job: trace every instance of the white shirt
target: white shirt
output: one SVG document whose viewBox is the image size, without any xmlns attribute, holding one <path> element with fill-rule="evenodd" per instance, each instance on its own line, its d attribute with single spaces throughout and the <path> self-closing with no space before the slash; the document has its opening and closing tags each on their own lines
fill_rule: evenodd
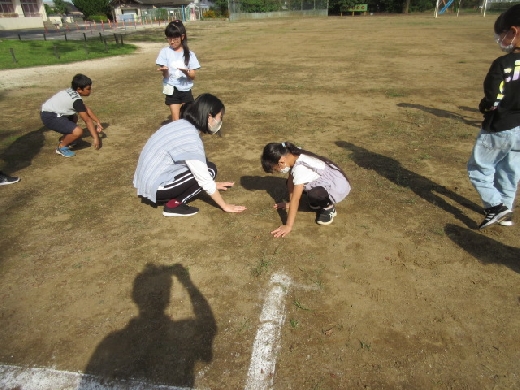
<svg viewBox="0 0 520 390">
<path fill-rule="evenodd" d="M 155 63 L 160 66 L 168 66 L 169 78 L 165 78 L 163 82 L 175 87 L 180 91 L 189 91 L 193 86 L 193 80 L 189 78 L 181 71 L 178 69 L 200 69 L 200 64 L 194 52 L 190 51 L 190 59 L 187 66 L 184 61 L 184 51 L 176 52 L 170 46 L 161 49 Z"/>
<path fill-rule="evenodd" d="M 293 181 L 294 185 L 299 185 L 308 183 L 318 179 L 321 176 L 313 170 L 302 164 L 298 164 L 298 162 L 303 162 L 309 166 L 320 170 L 325 168 L 325 162 L 313 157 L 302 154 L 298 158 L 295 163 L 291 171 L 291 175 L 293 176 Z"/>
</svg>

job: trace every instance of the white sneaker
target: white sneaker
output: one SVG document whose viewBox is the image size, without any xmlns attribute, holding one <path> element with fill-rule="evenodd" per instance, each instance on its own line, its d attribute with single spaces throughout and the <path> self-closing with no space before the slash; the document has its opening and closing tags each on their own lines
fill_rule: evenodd
<svg viewBox="0 0 520 390">
<path fill-rule="evenodd" d="M 505 226 L 513 226 L 514 224 L 513 220 L 512 219 L 512 212 L 503 220 L 498 222 L 498 225 Z"/>
</svg>

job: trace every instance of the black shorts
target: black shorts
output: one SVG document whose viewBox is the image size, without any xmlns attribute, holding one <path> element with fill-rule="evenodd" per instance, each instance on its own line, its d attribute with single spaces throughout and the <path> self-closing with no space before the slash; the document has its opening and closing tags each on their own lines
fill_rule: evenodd
<svg viewBox="0 0 520 390">
<path fill-rule="evenodd" d="M 174 87 L 174 93 L 171 95 L 165 95 L 165 104 L 169 106 L 169 105 L 176 104 L 182 104 L 187 103 L 195 101 L 194 100 L 191 90 L 187 91 L 182 91 L 176 90 L 178 89 Z"/>
<path fill-rule="evenodd" d="M 40 116 L 43 123 L 48 129 L 53 130 L 61 134 L 72 134 L 74 129 L 77 127 L 77 123 L 74 120 L 76 115 L 66 116 L 59 116 L 53 112 L 41 112 Z"/>
</svg>

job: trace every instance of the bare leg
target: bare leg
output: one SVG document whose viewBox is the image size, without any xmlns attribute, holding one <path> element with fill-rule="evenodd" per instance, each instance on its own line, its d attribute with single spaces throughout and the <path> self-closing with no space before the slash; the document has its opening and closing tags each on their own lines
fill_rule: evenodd
<svg viewBox="0 0 520 390">
<path fill-rule="evenodd" d="M 67 134 L 60 140 L 59 147 L 65 147 L 67 146 L 82 136 L 83 132 L 83 131 L 78 125 L 73 131 L 72 133 L 68 134 Z"/>
<path fill-rule="evenodd" d="M 180 110 L 182 106 L 182 104 L 172 104 L 170 105 L 169 105 L 171 113 L 172 121 L 175 121 L 180 119 Z"/>
</svg>

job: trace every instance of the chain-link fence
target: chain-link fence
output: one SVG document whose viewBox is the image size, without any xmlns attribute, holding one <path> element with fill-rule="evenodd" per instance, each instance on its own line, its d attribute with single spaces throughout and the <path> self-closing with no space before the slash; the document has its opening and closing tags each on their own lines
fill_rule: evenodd
<svg viewBox="0 0 520 390">
<path fill-rule="evenodd" d="M 311 10 L 328 9 L 328 0 L 230 0 L 229 5 L 230 13 L 256 13 L 275 12 L 296 11 Z"/>
<path fill-rule="evenodd" d="M 142 10 L 140 15 L 133 14 L 124 14 L 118 15 L 118 21 L 124 21 L 133 22 L 135 21 L 145 23 L 150 22 L 180 20 L 184 21 L 191 20 L 198 20 L 202 18 L 203 11 L 204 11 L 202 7 L 194 6 L 182 6 L 184 7 L 170 8 L 151 8 Z"/>
</svg>

